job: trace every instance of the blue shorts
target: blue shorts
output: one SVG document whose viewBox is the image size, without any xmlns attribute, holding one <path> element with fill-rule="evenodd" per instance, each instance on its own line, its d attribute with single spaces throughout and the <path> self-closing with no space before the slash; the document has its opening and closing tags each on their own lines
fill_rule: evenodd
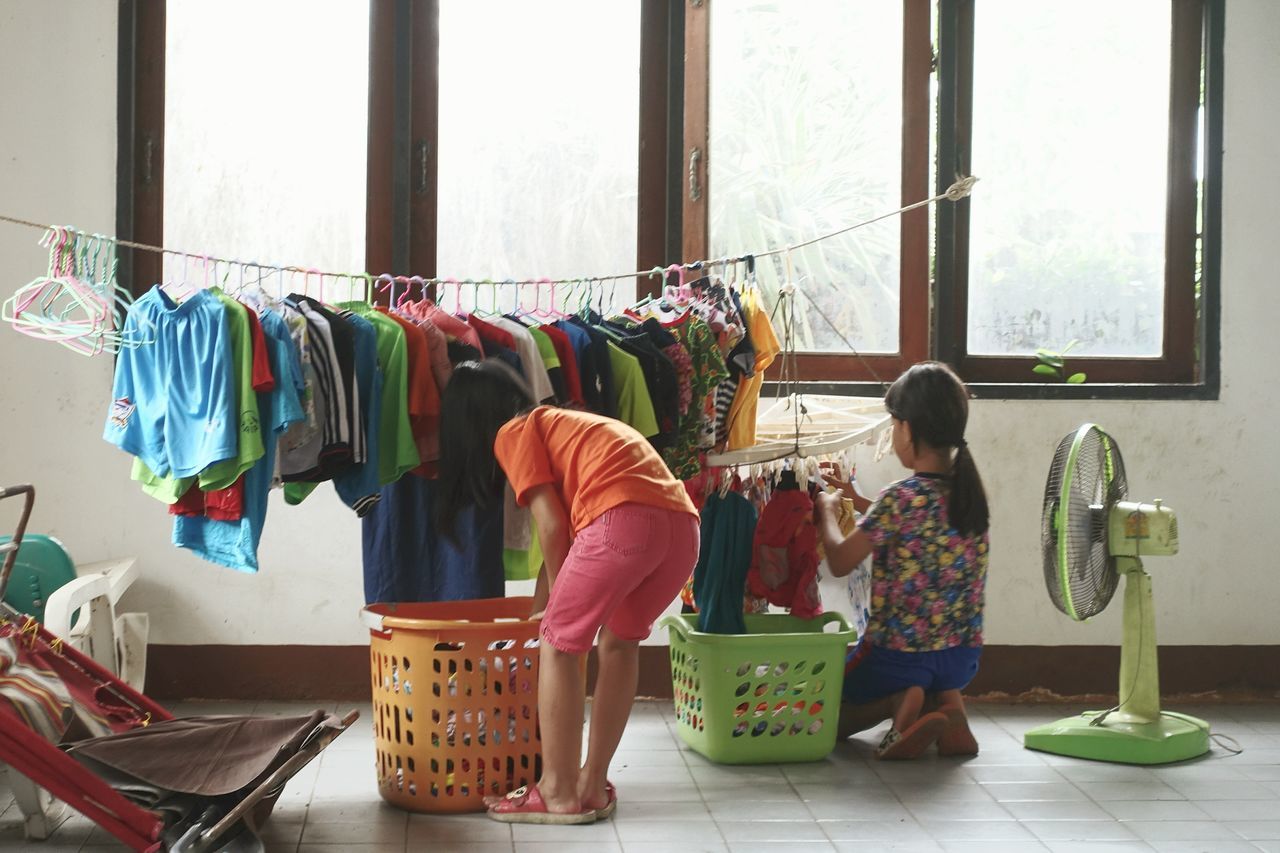
<svg viewBox="0 0 1280 853">
<path fill-rule="evenodd" d="M 866 703 L 917 685 L 928 692 L 964 689 L 978 672 L 982 647 L 960 646 L 936 651 L 918 652 L 896 651 L 861 643 L 848 654 L 842 695 L 843 701 L 855 704 Z"/>
</svg>

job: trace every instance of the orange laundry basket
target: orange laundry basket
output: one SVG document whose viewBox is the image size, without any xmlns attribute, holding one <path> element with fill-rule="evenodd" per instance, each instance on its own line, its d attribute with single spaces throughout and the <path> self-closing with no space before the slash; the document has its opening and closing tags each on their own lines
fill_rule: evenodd
<svg viewBox="0 0 1280 853">
<path fill-rule="evenodd" d="M 537 780 L 540 770 L 540 743 L 537 720 L 539 622 L 527 619 L 533 599 L 525 597 L 421 604 L 373 604 L 362 610 L 362 622 L 370 629 L 373 706 L 379 791 L 387 802 L 412 811 L 440 813 L 483 811 L 485 795 L 499 795 Z"/>
</svg>

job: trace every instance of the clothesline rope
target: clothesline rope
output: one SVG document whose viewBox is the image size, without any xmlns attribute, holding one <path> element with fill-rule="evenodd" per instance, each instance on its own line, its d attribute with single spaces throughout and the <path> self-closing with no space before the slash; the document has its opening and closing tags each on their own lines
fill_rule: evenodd
<svg viewBox="0 0 1280 853">
<path fill-rule="evenodd" d="M 685 262 L 675 265 L 683 269 L 698 269 L 725 265 L 742 261 L 749 257 L 759 258 L 789 253 L 895 216 L 945 200 L 955 202 L 969 196 L 978 177 L 966 176 L 956 180 L 945 192 L 898 209 L 795 244 L 741 255 L 708 260 Z M 196 253 L 79 231 L 73 228 L 63 228 L 73 233 L 106 239 L 117 245 L 141 251 L 172 255 L 205 263 L 252 267 L 258 270 L 320 276 L 351 281 L 366 278 L 364 273 L 332 272 L 291 265 L 282 266 Z M 427 285 L 440 284 L 493 285 L 547 285 L 613 281 L 631 278 L 655 277 L 664 273 L 666 268 L 656 267 L 652 269 L 617 274 L 584 276 L 575 278 L 471 279 L 411 277 L 413 282 Z M 62 227 L 36 222 L 0 213 L 0 221 L 46 231 Z"/>
</svg>

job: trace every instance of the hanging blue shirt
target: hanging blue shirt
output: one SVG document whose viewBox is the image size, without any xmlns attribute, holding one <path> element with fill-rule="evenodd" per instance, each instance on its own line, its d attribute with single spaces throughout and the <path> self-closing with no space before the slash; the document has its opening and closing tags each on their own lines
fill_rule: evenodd
<svg viewBox="0 0 1280 853">
<path fill-rule="evenodd" d="M 205 560 L 245 572 L 256 572 L 259 568 L 257 550 L 264 528 L 268 497 L 275 466 L 277 437 L 293 424 L 305 419 L 294 378 L 301 375 L 300 361 L 285 321 L 273 311 L 264 311 L 259 317 L 267 346 L 270 366 L 275 380 L 273 390 L 258 393 L 260 419 L 267 427 L 263 433 L 264 455 L 244 474 L 243 517 L 237 521 L 221 521 L 199 516 L 175 516 L 172 541 L 176 546 L 188 549 Z"/>
</svg>

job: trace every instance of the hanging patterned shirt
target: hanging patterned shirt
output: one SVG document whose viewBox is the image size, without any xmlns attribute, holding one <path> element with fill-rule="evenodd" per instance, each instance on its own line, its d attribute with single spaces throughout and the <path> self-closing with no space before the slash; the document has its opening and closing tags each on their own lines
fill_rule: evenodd
<svg viewBox="0 0 1280 853">
<path fill-rule="evenodd" d="M 699 454 L 702 443 L 703 429 L 702 413 L 706 402 L 714 390 L 728 374 L 714 334 L 704 320 L 688 312 L 684 317 L 667 326 L 667 330 L 675 335 L 680 345 L 688 354 L 691 368 L 690 381 L 690 402 L 687 416 L 680 419 L 679 431 L 675 443 L 664 450 L 663 457 L 677 478 L 686 480 L 697 476 L 700 470 Z"/>
<path fill-rule="evenodd" d="M 962 646 L 981 646 L 985 582 L 988 562 L 988 533 L 970 537 L 960 534 L 949 522 L 947 480 L 936 476 L 918 473 L 886 488 L 857 525 L 872 542 L 871 598 L 870 615 L 865 638 L 875 646 L 895 650 L 919 652 Z"/>
</svg>

